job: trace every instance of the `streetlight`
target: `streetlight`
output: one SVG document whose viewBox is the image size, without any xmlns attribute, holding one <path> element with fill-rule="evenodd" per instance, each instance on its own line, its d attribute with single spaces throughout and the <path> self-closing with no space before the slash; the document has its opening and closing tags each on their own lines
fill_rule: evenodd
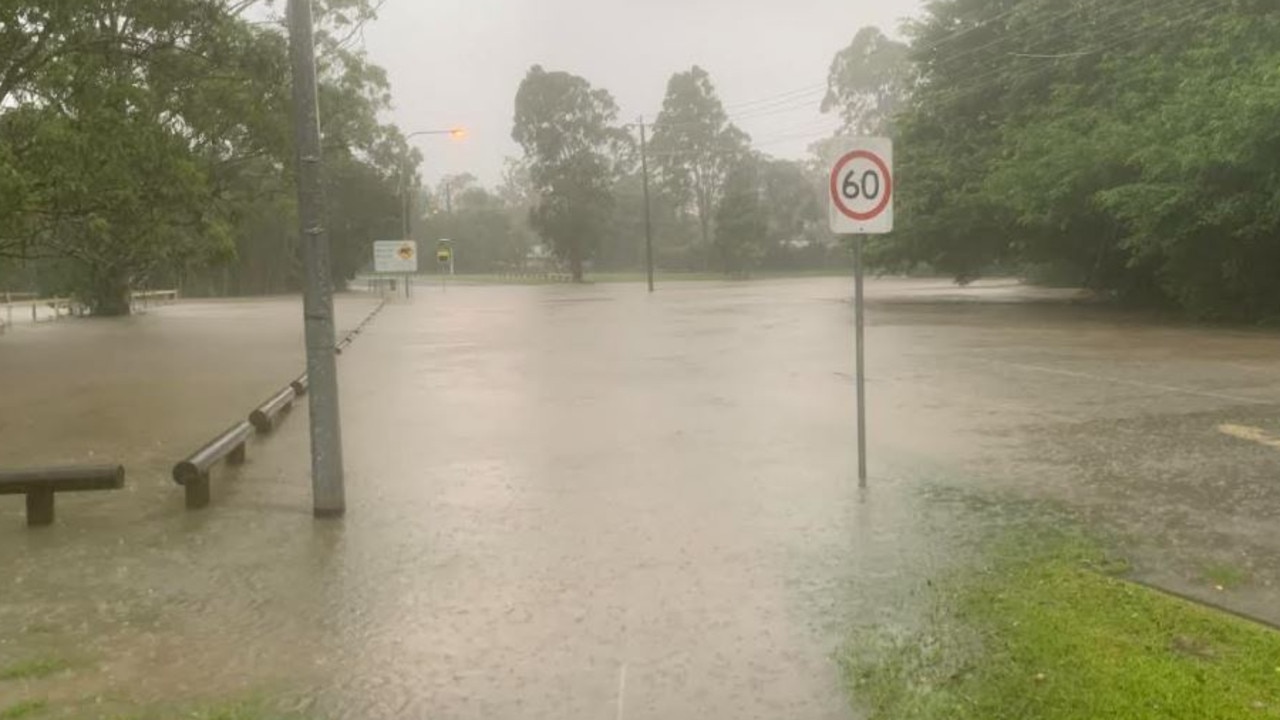
<svg viewBox="0 0 1280 720">
<path fill-rule="evenodd" d="M 412 211 L 412 203 L 409 191 L 409 172 L 408 161 L 406 157 L 402 177 L 403 233 L 404 239 L 409 239 L 411 232 L 410 222 Z M 406 142 L 415 137 L 433 135 L 446 135 L 457 141 L 465 140 L 468 132 L 462 127 L 454 127 L 449 129 L 415 131 L 405 136 Z"/>
</svg>

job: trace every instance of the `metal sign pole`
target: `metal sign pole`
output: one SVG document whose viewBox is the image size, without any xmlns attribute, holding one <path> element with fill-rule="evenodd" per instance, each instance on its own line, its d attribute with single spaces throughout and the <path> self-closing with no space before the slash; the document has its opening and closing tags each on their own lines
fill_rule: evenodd
<svg viewBox="0 0 1280 720">
<path fill-rule="evenodd" d="M 842 139 L 832 157 L 829 179 L 829 220 L 832 233 L 852 241 L 855 269 L 855 316 L 858 471 L 860 489 L 867 487 L 866 395 L 865 390 L 864 235 L 890 233 L 893 229 L 893 202 L 895 182 L 893 176 L 893 144 L 890 138 L 853 138 Z"/>
<path fill-rule="evenodd" d="M 867 485 L 865 371 L 864 344 L 864 286 L 863 240 L 862 236 L 853 236 L 855 269 L 855 309 L 856 341 L 856 372 L 858 455 L 859 486 L 864 489 Z"/>
</svg>

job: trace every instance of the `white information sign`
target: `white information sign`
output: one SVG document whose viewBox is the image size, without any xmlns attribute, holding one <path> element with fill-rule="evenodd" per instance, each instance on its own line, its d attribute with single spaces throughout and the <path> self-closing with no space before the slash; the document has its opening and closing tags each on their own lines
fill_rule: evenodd
<svg viewBox="0 0 1280 720">
<path fill-rule="evenodd" d="M 831 160 L 829 186 L 830 204 L 829 213 L 831 230 L 837 234 L 879 234 L 891 232 L 893 228 L 893 197 L 895 186 L 893 174 L 892 141 L 887 138 L 851 138 L 837 145 L 839 149 Z"/>
<path fill-rule="evenodd" d="M 418 273 L 418 257 L 416 241 L 400 240 L 393 241 L 374 241 L 374 268 L 376 273 Z"/>
</svg>

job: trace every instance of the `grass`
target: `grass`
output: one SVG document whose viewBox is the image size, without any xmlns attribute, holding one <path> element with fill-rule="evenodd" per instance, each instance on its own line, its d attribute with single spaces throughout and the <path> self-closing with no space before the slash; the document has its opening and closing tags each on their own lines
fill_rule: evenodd
<svg viewBox="0 0 1280 720">
<path fill-rule="evenodd" d="M 55 658 L 45 658 L 41 659 L 22 662 L 0 668 L 0 681 L 7 681 L 27 679 L 37 679 L 46 677 L 67 669 L 71 666 L 67 661 Z"/>
<path fill-rule="evenodd" d="M 0 709 L 0 720 L 17 720 L 30 717 L 45 710 L 48 706 L 47 702 L 40 700 L 35 700 L 31 701 L 25 701 L 16 703 L 5 708 Z"/>
<path fill-rule="evenodd" d="M 171 720 L 176 717 L 186 720 L 307 720 L 306 716 L 290 713 L 286 714 L 271 710 L 265 702 L 255 700 L 251 701 L 241 700 L 189 708 L 177 709 L 172 707 L 155 709 L 124 715 L 116 715 L 110 720 Z"/>
<path fill-rule="evenodd" d="M 845 656 L 844 671 L 856 699 L 877 719 L 906 720 L 1015 718 L 1022 720 L 1117 718 L 1179 720 L 1280 718 L 1280 634 L 1266 628 L 1126 582 L 1113 574 L 1118 569 L 1095 545 L 1079 540 L 1028 543 L 1021 539 L 994 549 L 990 564 L 975 575 L 947 581 L 938 589 L 936 615 L 924 631 L 900 638 L 860 636 Z"/>
<path fill-rule="evenodd" d="M 1231 590 L 1239 588 L 1248 583 L 1249 577 L 1245 571 L 1233 565 L 1222 563 L 1213 563 L 1205 566 L 1201 573 L 1204 580 L 1208 583 L 1222 590 Z"/>
</svg>

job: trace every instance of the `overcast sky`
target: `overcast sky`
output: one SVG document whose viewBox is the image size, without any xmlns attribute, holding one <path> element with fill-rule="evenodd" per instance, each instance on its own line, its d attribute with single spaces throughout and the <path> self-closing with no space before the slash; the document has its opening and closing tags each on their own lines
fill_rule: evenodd
<svg viewBox="0 0 1280 720">
<path fill-rule="evenodd" d="M 572 72 L 613 93 L 627 122 L 642 114 L 651 119 L 659 110 L 670 74 L 698 64 L 709 71 L 732 118 L 752 136 L 757 148 L 779 157 L 802 157 L 809 144 L 835 127 L 835 120 L 818 112 L 828 67 L 834 54 L 847 45 L 860 27 L 873 24 L 896 36 L 900 19 L 917 12 L 921 0 L 422 0 L 385 0 L 378 20 L 365 29 L 365 46 L 373 60 L 388 69 L 395 99 L 394 121 L 407 132 L 465 126 L 470 136 L 463 142 L 432 136 L 413 139 L 425 156 L 423 175 L 432 184 L 442 175 L 471 171 L 488 185 L 500 181 L 503 157 L 521 154 L 511 135 L 515 91 L 531 64 Z"/>
</svg>

